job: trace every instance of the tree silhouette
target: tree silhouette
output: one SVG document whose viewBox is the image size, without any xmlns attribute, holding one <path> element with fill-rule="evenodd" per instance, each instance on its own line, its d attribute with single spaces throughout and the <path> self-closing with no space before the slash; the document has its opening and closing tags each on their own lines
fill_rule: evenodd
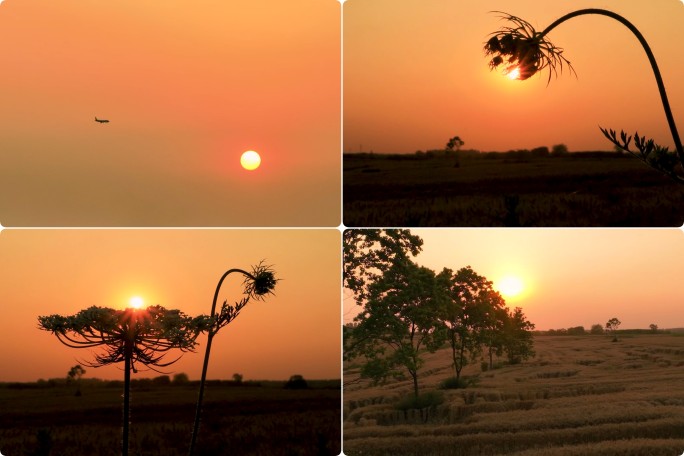
<svg viewBox="0 0 684 456">
<path fill-rule="evenodd" d="M 251 272 L 236 268 L 227 270 L 220 279 L 215 290 L 210 316 L 211 324 L 207 330 L 208 336 L 201 378 L 195 417 L 189 451 L 189 456 L 193 455 L 198 435 L 206 377 L 211 347 L 213 339 L 220 329 L 232 322 L 251 299 L 262 300 L 266 295 L 271 294 L 278 280 L 270 266 L 263 265 L 263 261 L 253 267 Z M 243 285 L 243 297 L 233 305 L 228 305 L 226 300 L 217 315 L 216 311 L 218 296 L 223 281 L 234 272 L 244 276 Z"/>
<path fill-rule="evenodd" d="M 600 335 L 604 333 L 604 330 L 602 325 L 597 323 L 598 324 L 593 324 L 591 327 L 590 334 L 595 335 Z"/>
<path fill-rule="evenodd" d="M 192 351 L 196 344 L 195 340 L 200 333 L 209 329 L 211 322 L 206 315 L 192 318 L 177 310 L 168 310 L 162 306 L 156 305 L 143 310 L 128 308 L 124 310 L 93 306 L 83 310 L 72 316 L 51 315 L 38 317 L 40 329 L 52 332 L 65 345 L 72 348 L 103 348 L 103 353 L 95 354 L 95 361 L 86 365 L 92 367 L 97 367 L 124 362 L 124 390 L 122 456 L 128 455 L 130 396 L 130 371 L 137 372 L 139 363 L 157 372 L 156 367 L 164 367 L 176 362 L 180 357 L 168 362 L 163 362 L 166 354 L 173 349 L 178 349 L 182 352 Z"/>
<path fill-rule="evenodd" d="M 618 340 L 617 334 L 617 330 L 621 323 L 619 319 L 614 317 L 609 320 L 608 321 L 605 326 L 607 332 L 608 332 L 613 335 L 613 342 L 617 342 Z"/>
<path fill-rule="evenodd" d="M 454 150 L 454 147 L 458 152 L 459 151 L 461 146 L 465 144 L 458 135 L 454 137 L 450 138 L 446 145 L 447 150 L 452 151 Z"/>
<path fill-rule="evenodd" d="M 67 375 L 67 382 L 76 381 L 78 382 L 82 376 L 83 375 L 84 375 L 86 371 L 82 367 L 81 365 L 74 365 L 69 371 Z"/>
<path fill-rule="evenodd" d="M 421 238 L 413 234 L 407 229 L 349 229 L 344 231 L 343 236 L 344 272 L 343 270 L 344 285 L 353 292 L 357 302 L 362 303 L 366 300 L 368 293 L 368 286 L 379 278 L 382 272 L 390 267 L 395 261 L 399 261 L 410 256 L 415 256 L 421 251 L 423 242 Z"/>
<path fill-rule="evenodd" d="M 81 377 L 86 371 L 79 365 L 74 365 L 69 371 L 67 375 L 67 385 L 75 380 L 77 388 L 75 394 L 77 396 L 81 396 L 80 381 Z"/>
<path fill-rule="evenodd" d="M 575 11 L 562 16 L 541 32 L 537 32 L 531 24 L 518 17 L 505 13 L 503 18 L 513 24 L 494 33 L 484 46 L 485 55 L 493 56 L 489 63 L 491 70 L 500 66 L 505 66 L 504 72 L 518 74 L 518 79 L 526 79 L 545 68 L 549 68 L 549 83 L 552 73 L 557 75 L 557 69 L 562 70 L 564 64 L 574 73 L 571 63 L 563 56 L 563 50 L 553 45 L 546 37 L 549 32 L 559 25 L 568 20 L 581 15 L 597 15 L 606 16 L 618 21 L 629 29 L 639 41 L 647 55 L 654 74 L 667 120 L 675 146 L 676 151 L 672 152 L 667 148 L 659 145 L 636 132 L 634 137 L 621 131 L 619 137 L 615 130 L 599 127 L 605 137 L 616 146 L 638 158 L 651 167 L 684 184 L 684 151 L 671 110 L 664 84 L 654 55 L 644 37 L 634 25 L 623 17 L 609 10 L 590 8 Z M 633 137 L 637 151 L 629 149 Z"/>
</svg>

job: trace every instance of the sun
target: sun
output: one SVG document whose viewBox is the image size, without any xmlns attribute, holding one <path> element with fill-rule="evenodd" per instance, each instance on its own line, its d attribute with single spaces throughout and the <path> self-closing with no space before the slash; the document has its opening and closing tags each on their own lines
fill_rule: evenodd
<svg viewBox="0 0 684 456">
<path fill-rule="evenodd" d="M 129 307 L 133 308 L 134 309 L 138 309 L 142 308 L 144 304 L 144 300 L 140 297 L 139 296 L 135 296 L 130 298 L 129 303 Z"/>
<path fill-rule="evenodd" d="M 519 78 L 520 76 L 520 71 L 519 67 L 517 67 L 507 73 L 507 77 L 512 80 L 515 80 Z"/>
<path fill-rule="evenodd" d="M 524 290 L 524 285 L 522 281 L 519 277 L 511 275 L 507 275 L 502 278 L 496 283 L 496 287 L 503 296 L 511 298 L 515 297 L 521 294 Z"/>
<path fill-rule="evenodd" d="M 240 160 L 241 166 L 245 169 L 250 171 L 255 170 L 260 166 L 261 162 L 261 158 L 258 152 L 252 150 L 248 150 L 242 154 Z"/>
</svg>

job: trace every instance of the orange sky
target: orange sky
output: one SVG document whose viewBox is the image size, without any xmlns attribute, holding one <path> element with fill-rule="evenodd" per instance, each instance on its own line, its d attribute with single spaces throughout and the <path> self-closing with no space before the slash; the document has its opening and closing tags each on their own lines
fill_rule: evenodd
<svg viewBox="0 0 684 456">
<path fill-rule="evenodd" d="M 612 146 L 599 131 L 598 125 L 648 136 L 665 146 L 674 146 L 666 121 L 651 68 L 639 42 L 627 28 L 611 18 L 600 16 L 581 16 L 563 23 L 547 35 L 553 44 L 562 48 L 578 74 L 578 79 L 566 72 L 547 86 L 547 73 L 522 81 L 512 81 L 489 69 L 481 48 L 489 35 L 504 25 L 492 11 L 502 11 L 524 18 L 540 31 L 564 14 L 580 8 L 605 8 L 622 15 L 632 22 L 646 38 L 658 62 L 681 136 L 684 126 L 684 65 L 681 45 L 684 41 L 684 4 L 679 0 L 575 0 L 571 2 L 550 2 L 546 0 L 494 0 L 486 2 L 471 0 L 378 0 L 368 1 L 350 0 L 344 6 L 344 152 L 372 151 L 380 153 L 403 152 L 443 148 L 450 137 L 458 135 L 466 142 L 464 147 L 486 151 L 530 148 L 565 143 L 570 150 L 612 150 Z"/>
<path fill-rule="evenodd" d="M 611 317 L 620 318 L 623 328 L 648 328 L 652 322 L 661 328 L 684 327 L 684 289 L 681 285 L 681 275 L 684 270 L 684 234 L 681 230 L 646 229 L 411 229 L 424 240 L 423 251 L 415 258 L 416 262 L 438 272 L 447 267 L 455 271 L 469 265 L 479 274 L 494 282 L 495 286 L 503 276 L 512 275 L 519 277 L 526 288 L 517 298 L 505 298 L 509 307 L 521 306 L 529 319 L 541 330 L 583 326 L 587 329 L 597 323 L 604 325 Z M 345 321 L 350 321 L 355 313 L 354 301 L 347 293 L 344 302 Z"/>
<path fill-rule="evenodd" d="M 74 349 L 63 346 L 53 334 L 37 329 L 37 317 L 50 314 L 72 315 L 92 305 L 123 308 L 132 296 L 141 296 L 148 305 L 156 304 L 179 309 L 192 316 L 209 313 L 216 285 L 222 274 L 230 268 L 249 269 L 262 259 L 273 265 L 279 279 L 275 293 L 263 302 L 251 301 L 236 319 L 217 334 L 213 341 L 208 377 L 230 379 L 234 373 L 242 373 L 245 379 L 286 379 L 295 374 L 310 378 L 340 378 L 340 232 L 331 230 L 5 230 L 0 235 L 0 257 L 2 261 L 0 286 L 0 381 L 34 381 L 39 378 L 65 377 L 70 367 L 81 361 L 93 360 L 89 349 Z M 206 336 L 200 336 L 198 353 L 186 355 L 165 371 L 185 372 L 194 380 L 200 376 Z M 218 306 L 226 299 L 233 303 L 240 298 L 242 278 L 233 274 L 224 281 Z M 121 365 L 97 368 L 87 368 L 86 377 L 122 379 Z M 155 371 L 135 373 L 132 378 L 159 376 Z"/>
<path fill-rule="evenodd" d="M 204 0 L 194 1 L 120 0 L 109 2 L 7 0 L 0 5 L 1 106 L 0 113 L 0 221 L 6 226 L 338 226 L 340 216 L 340 4 L 331 0 L 290 0 L 281 3 L 268 0 Z M 250 173 L 239 168 L 240 154 L 252 148 L 262 154 L 262 168 Z M 104 126 L 94 122 L 95 116 L 112 120 Z"/>
</svg>

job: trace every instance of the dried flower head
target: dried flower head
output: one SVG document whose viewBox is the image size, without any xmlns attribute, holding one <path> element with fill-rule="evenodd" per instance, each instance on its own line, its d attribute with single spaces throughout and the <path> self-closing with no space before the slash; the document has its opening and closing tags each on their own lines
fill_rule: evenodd
<svg viewBox="0 0 684 456">
<path fill-rule="evenodd" d="M 533 26 L 521 18 L 502 12 L 497 12 L 503 14 L 502 19 L 512 22 L 513 26 L 506 26 L 492 34 L 491 38 L 485 43 L 484 50 L 486 56 L 492 56 L 489 65 L 490 69 L 494 69 L 504 65 L 504 74 L 517 74 L 517 79 L 524 80 L 530 77 L 539 71 L 548 68 L 549 72 L 549 83 L 552 75 L 561 72 L 565 63 L 571 72 L 576 74 L 571 64 L 562 54 L 563 50 L 555 46 L 545 38 L 545 33 L 536 31 Z"/>
<path fill-rule="evenodd" d="M 243 284 L 245 293 L 250 297 L 256 299 L 263 299 L 263 296 L 269 294 L 273 294 L 273 290 L 279 279 L 275 279 L 275 273 L 271 266 L 264 265 L 262 260 L 258 265 L 252 267 L 251 275 L 246 276 Z"/>
</svg>

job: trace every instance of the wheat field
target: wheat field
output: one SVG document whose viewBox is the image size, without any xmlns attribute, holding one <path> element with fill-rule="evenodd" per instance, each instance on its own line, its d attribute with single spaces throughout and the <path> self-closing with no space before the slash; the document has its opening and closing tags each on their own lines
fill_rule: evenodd
<svg viewBox="0 0 684 456">
<path fill-rule="evenodd" d="M 625 334 L 615 343 L 609 336 L 535 336 L 536 357 L 517 365 L 500 364 L 498 368 L 482 372 L 479 359 L 466 367 L 464 373 L 477 381 L 466 389 L 442 390 L 444 402 L 428 409 L 400 411 L 395 404 L 412 391 L 409 379 L 400 379 L 381 386 L 373 386 L 359 378 L 359 362 L 347 362 L 344 371 L 344 401 L 343 450 L 346 455 L 455 455 L 573 456 L 586 455 L 681 455 L 684 450 L 684 337 L 666 334 Z M 448 349 L 444 348 L 433 354 L 426 354 L 426 362 L 420 373 L 421 393 L 438 389 L 440 382 L 453 375 Z"/>
</svg>

